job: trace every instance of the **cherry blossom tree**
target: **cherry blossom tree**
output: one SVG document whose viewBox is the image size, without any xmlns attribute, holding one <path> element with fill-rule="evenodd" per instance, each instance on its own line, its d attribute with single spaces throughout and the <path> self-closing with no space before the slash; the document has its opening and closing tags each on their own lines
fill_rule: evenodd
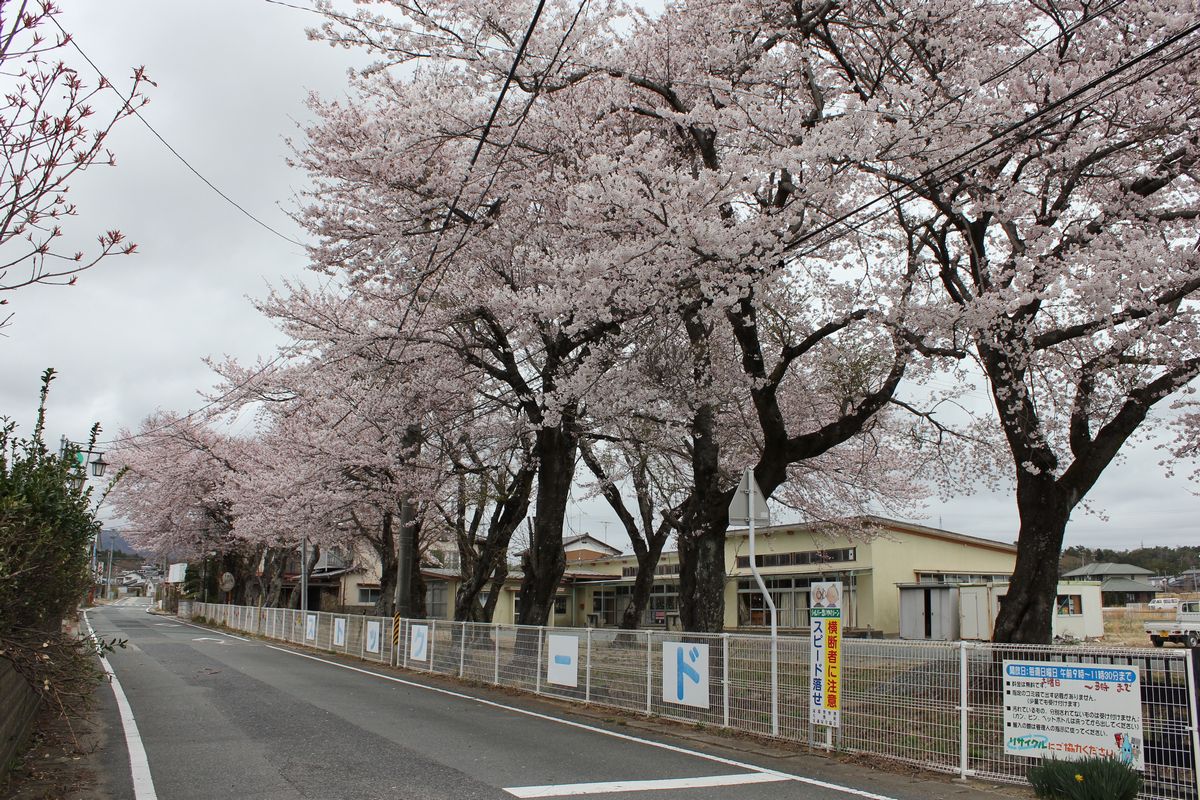
<svg viewBox="0 0 1200 800">
<path fill-rule="evenodd" d="M 1060 550 L 1070 516 L 1128 444 L 1154 428 L 1156 406 L 1193 386 L 1200 367 L 1196 301 L 1200 283 L 1196 221 L 1200 213 L 1195 167 L 1200 141 L 1196 5 L 1142 0 L 1096 9 L 1084 2 L 1005 4 L 1005 16 L 977 12 L 970 4 L 941 6 L 952 15 L 915 32 L 925 54 L 907 66 L 910 74 L 937 78 L 911 81 L 890 96 L 887 111 L 895 121 L 894 145 L 862 166 L 890 184 L 901 228 L 909 233 L 925 286 L 944 303 L 955 348 L 969 344 L 974 365 L 986 376 L 1003 442 L 996 464 L 1013 479 L 1020 524 L 1016 570 L 994 632 L 997 641 L 1043 643 L 1050 640 Z M 1026 53 L 1017 68 L 1003 69 L 998 53 Z M 1193 419 L 1178 418 L 1186 432 Z"/>
<path fill-rule="evenodd" d="M 59 9 L 50 0 L 0 0 L 0 71 L 6 78 L 0 109 L 0 306 L 9 303 L 5 293 L 35 284 L 73 285 L 80 273 L 112 254 L 132 254 L 136 248 L 118 229 L 99 233 L 96 249 L 92 253 L 62 251 L 63 221 L 77 212 L 68 198 L 70 182 L 92 166 L 116 164 L 112 153 L 105 147 L 108 135 L 116 124 L 134 113 L 147 101 L 141 91 L 149 81 L 141 67 L 135 69 L 126 97 L 102 77 L 91 87 L 68 62 L 63 53 L 72 47 L 71 35 L 58 24 Z M 116 108 L 105 115 L 96 111 L 110 100 Z M 11 319 L 10 315 L 0 319 L 1 328 Z"/>
<path fill-rule="evenodd" d="M 146 418 L 137 434 L 123 430 L 109 456 L 125 474 L 109 496 L 115 510 L 130 524 L 122 533 L 136 548 L 174 557 L 204 559 L 216 553 L 225 569 L 237 577 L 236 598 L 245 603 L 256 590 L 255 579 L 262 552 L 236 533 L 239 483 L 252 468 L 255 460 L 253 441 L 220 433 L 198 414 L 186 417 L 160 411 Z"/>
</svg>

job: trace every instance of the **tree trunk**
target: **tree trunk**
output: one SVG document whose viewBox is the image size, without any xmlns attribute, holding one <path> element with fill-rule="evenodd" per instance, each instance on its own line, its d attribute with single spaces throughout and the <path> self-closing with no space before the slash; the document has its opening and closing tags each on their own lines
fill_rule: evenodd
<svg viewBox="0 0 1200 800">
<path fill-rule="evenodd" d="M 513 535 L 527 513 L 535 472 L 532 467 L 524 465 L 518 473 L 513 483 L 512 490 L 492 516 L 491 523 L 481 549 L 472 559 L 460 540 L 460 557 L 464 574 L 455 595 L 454 619 L 458 621 L 471 621 L 488 622 L 492 620 L 499 592 L 507 575 L 507 563 L 508 549 Z M 487 602 L 482 608 L 478 602 L 479 594 L 488 583 L 492 586 Z"/>
<path fill-rule="evenodd" d="M 724 562 L 725 540 L 725 525 L 718 528 L 709 527 L 686 539 L 681 538 L 679 549 L 681 566 L 680 583 L 680 602 L 681 622 L 685 631 L 714 633 L 723 631 L 724 621 L 724 593 L 726 576 Z"/>
<path fill-rule="evenodd" d="M 1018 474 L 1017 487 L 1017 502 L 1021 522 L 1016 563 L 1008 593 L 1002 600 L 993 635 L 994 642 L 1029 644 L 1049 644 L 1052 640 L 1052 625 L 1057 589 L 1060 552 L 1072 506 L 1063 496 L 1064 492 L 1056 486 L 1052 476 L 1027 476 Z"/>
<path fill-rule="evenodd" d="M 728 506 L 734 490 L 722 491 L 719 463 L 719 446 L 715 434 L 716 422 L 715 409 L 709 404 L 698 409 L 693 418 L 692 434 L 693 490 L 684 507 L 681 529 L 678 536 L 680 564 L 680 606 L 681 622 L 686 632 L 722 632 L 724 624 L 725 550 L 726 530 L 728 526 Z"/>
<path fill-rule="evenodd" d="M 393 531 L 393 515 L 389 510 L 383 513 L 383 519 L 379 538 L 371 540 L 381 564 L 380 585 L 380 595 L 373 608 L 373 615 L 391 617 L 395 612 L 395 591 L 397 576 L 397 554 L 395 538 Z"/>
<path fill-rule="evenodd" d="M 283 585 L 283 574 L 288 560 L 293 552 L 288 548 L 269 548 L 264 561 L 264 578 L 266 585 L 264 600 L 264 606 L 272 608 L 279 608 Z"/>
<path fill-rule="evenodd" d="M 306 576 L 306 584 L 310 582 L 312 573 L 320 557 L 320 546 L 310 544 L 308 551 L 308 558 L 306 563 L 301 564 L 301 568 Z M 288 606 L 293 609 L 299 609 L 302 607 L 301 598 L 301 584 L 298 577 L 295 590 L 292 592 L 291 601 Z M 319 609 L 310 609 L 310 611 L 319 611 Z"/>
<path fill-rule="evenodd" d="M 638 571 L 632 590 L 630 603 L 625 608 L 619 627 L 628 630 L 637 629 L 648 604 L 654 582 L 656 569 L 667 537 L 652 542 L 649 547 L 637 553 L 638 563 Z"/>
<path fill-rule="evenodd" d="M 546 625 L 553 610 L 555 595 L 565 569 L 562 535 L 570 489 L 573 480 L 578 443 L 576 435 L 568 431 L 573 424 L 572 416 L 564 411 L 563 422 L 557 427 L 540 429 L 537 434 L 535 456 L 538 466 L 537 500 L 531 541 L 522 559 L 523 574 L 519 604 L 520 623 L 524 625 Z"/>
</svg>

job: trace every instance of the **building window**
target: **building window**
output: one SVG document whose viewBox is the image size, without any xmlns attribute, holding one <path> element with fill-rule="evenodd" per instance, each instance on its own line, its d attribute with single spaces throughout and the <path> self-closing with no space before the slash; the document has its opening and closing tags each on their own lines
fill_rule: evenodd
<svg viewBox="0 0 1200 800">
<path fill-rule="evenodd" d="M 565 615 L 567 612 L 567 598 L 564 594 L 560 596 L 556 596 L 554 600 L 554 615 Z"/>
<path fill-rule="evenodd" d="M 443 580 L 429 583 L 426 596 L 426 605 L 427 617 L 431 619 L 445 619 L 447 615 L 447 602 L 448 594 L 447 585 Z"/>
<path fill-rule="evenodd" d="M 1008 583 L 1012 579 L 1010 574 L 958 573 L 926 572 L 917 572 L 917 579 L 918 583 L 958 585 L 963 584 Z"/>
<path fill-rule="evenodd" d="M 852 562 L 856 560 L 856 547 L 844 548 L 756 555 L 757 567 L 773 567 L 815 565 L 819 565 L 831 563 Z M 738 556 L 736 562 L 738 568 L 747 569 L 751 566 L 749 556 Z"/>
<path fill-rule="evenodd" d="M 374 604 L 381 598 L 381 588 L 376 588 L 364 587 L 360 586 L 358 589 L 358 604 Z"/>
<path fill-rule="evenodd" d="M 654 571 L 655 576 L 672 575 L 676 575 L 680 573 L 680 563 L 658 563 Z M 622 577 L 636 577 L 639 571 L 639 567 L 635 565 L 633 566 L 626 566 L 622 568 Z"/>
<path fill-rule="evenodd" d="M 1063 616 L 1080 616 L 1083 614 L 1082 607 L 1082 600 L 1081 595 L 1064 595 L 1057 595 L 1056 604 L 1057 614 Z"/>
</svg>

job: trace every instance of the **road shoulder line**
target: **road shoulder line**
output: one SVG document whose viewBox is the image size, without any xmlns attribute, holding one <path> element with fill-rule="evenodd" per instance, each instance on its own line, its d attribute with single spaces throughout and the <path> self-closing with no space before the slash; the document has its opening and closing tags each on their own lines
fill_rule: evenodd
<svg viewBox="0 0 1200 800">
<path fill-rule="evenodd" d="M 148 760 L 132 709 L 112 666 L 104 655 L 99 652 L 99 640 L 88 616 L 88 610 L 83 610 L 83 617 L 91 637 L 97 646 L 97 654 L 111 686 L 119 711 L 129 757 L 132 782 L 136 800 L 158 800 L 149 767 Z"/>
</svg>

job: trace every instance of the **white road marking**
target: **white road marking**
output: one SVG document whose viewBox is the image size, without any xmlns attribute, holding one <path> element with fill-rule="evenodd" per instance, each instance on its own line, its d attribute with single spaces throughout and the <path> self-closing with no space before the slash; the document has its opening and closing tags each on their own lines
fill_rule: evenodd
<svg viewBox="0 0 1200 800">
<path fill-rule="evenodd" d="M 135 800 L 158 800 L 150 771 L 148 761 L 132 709 L 111 665 L 103 655 L 99 655 L 100 662 L 109 679 L 120 714 L 130 761 L 131 774 Z M 85 609 L 84 614 L 85 623 L 94 641 L 99 642 Z"/>
<path fill-rule="evenodd" d="M 520 798 L 534 798 L 559 797 L 620 792 L 649 791 L 745 785 L 790 780 L 782 775 L 759 772 L 680 779 L 638 780 L 534 786 L 504 788 L 505 792 Z"/>
<path fill-rule="evenodd" d="M 750 771 L 800 783 L 870 800 L 898 800 L 892 797 L 799 775 L 766 769 L 759 766 L 682 747 L 605 729 L 520 708 L 507 705 L 462 693 L 423 684 L 379 673 L 269 644 L 263 644 L 268 648 L 284 653 L 416 688 L 466 700 L 487 706 L 546 721 L 685 755 Z"/>
<path fill-rule="evenodd" d="M 223 640 L 223 639 L 211 637 L 195 637 L 192 641 L 199 642 L 212 642 L 223 645 L 228 643 Z"/>
</svg>

